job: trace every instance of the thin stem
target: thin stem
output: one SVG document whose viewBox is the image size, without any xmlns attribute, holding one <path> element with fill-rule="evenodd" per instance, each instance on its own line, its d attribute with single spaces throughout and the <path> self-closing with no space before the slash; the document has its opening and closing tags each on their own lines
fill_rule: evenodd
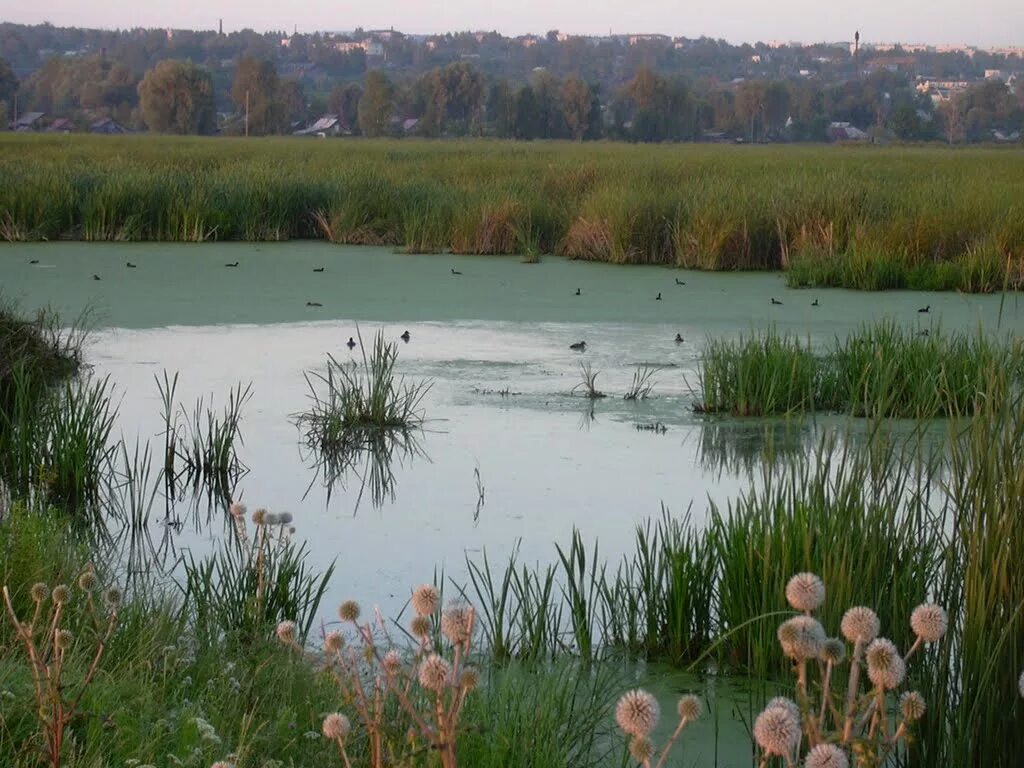
<svg viewBox="0 0 1024 768">
<path fill-rule="evenodd" d="M 666 743 L 666 744 L 655 767 L 656 768 L 662 768 L 672 747 L 684 728 L 689 722 L 686 718 L 681 718 L 679 723 L 675 729 L 672 735 Z"/>
<path fill-rule="evenodd" d="M 863 643 L 859 637 L 855 643 L 847 692 L 846 711 L 846 717 L 843 731 L 842 742 L 844 744 L 848 743 L 851 735 L 853 725 L 854 713 L 854 706 L 857 694 L 859 679 L 859 670 L 861 658 L 863 651 Z"/>
</svg>

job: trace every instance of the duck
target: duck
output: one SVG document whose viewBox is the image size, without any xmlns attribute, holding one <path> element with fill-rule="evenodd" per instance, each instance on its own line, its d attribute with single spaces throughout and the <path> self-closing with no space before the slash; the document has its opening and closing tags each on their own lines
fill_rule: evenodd
<svg viewBox="0 0 1024 768">
<path fill-rule="evenodd" d="M 407 343 L 411 340 L 411 336 L 408 330 L 406 330 L 402 333 L 400 337 L 403 341 L 403 342 Z"/>
<path fill-rule="evenodd" d="M 811 306 L 813 307 L 817 307 L 819 306 L 819 302 L 818 299 L 816 299 L 812 302 Z"/>
<path fill-rule="evenodd" d="M 451 274 L 454 275 L 462 275 L 462 273 L 461 272 L 456 270 L 453 268 L 451 268 Z"/>
<path fill-rule="evenodd" d="M 313 272 L 317 273 L 321 273 L 325 271 L 324 267 L 313 268 Z"/>
<path fill-rule="evenodd" d="M 229 268 L 238 267 L 240 262 L 236 261 L 232 263 L 226 263 L 224 266 Z"/>
<path fill-rule="evenodd" d="M 928 329 L 924 329 L 920 331 L 919 330 L 918 336 L 926 337 L 930 336 L 930 332 Z"/>
<path fill-rule="evenodd" d="M 929 313 L 930 311 L 930 304 L 918 309 L 918 313 Z"/>
<path fill-rule="evenodd" d="M 681 334 L 677 333 L 674 340 L 676 344 L 680 344 L 684 342 L 684 340 Z"/>
<path fill-rule="evenodd" d="M 570 345 L 569 349 L 576 351 L 585 351 L 586 345 L 586 341 L 580 341 Z"/>
<path fill-rule="evenodd" d="M 307 307 L 322 307 L 322 304 L 319 302 L 311 301 L 307 301 L 306 304 Z"/>
<path fill-rule="evenodd" d="M 579 288 L 577 288 L 575 294 L 577 296 L 581 296 L 581 289 Z"/>
<path fill-rule="evenodd" d="M 29 264 L 39 264 L 39 259 L 33 259 L 29 261 Z"/>
<path fill-rule="evenodd" d="M 771 299 L 771 304 L 774 305 L 780 305 L 780 307 L 783 303 L 775 298 L 773 296 Z"/>
<path fill-rule="evenodd" d="M 357 344 L 351 336 L 348 341 L 346 346 L 351 350 L 355 348 Z"/>
<path fill-rule="evenodd" d="M 129 261 L 127 262 L 126 263 L 126 267 L 129 268 L 135 268 L 138 266 L 137 265 Z"/>
<path fill-rule="evenodd" d="M 660 291 L 655 298 L 655 300 L 661 301 L 662 299 L 662 295 Z"/>
<path fill-rule="evenodd" d="M 100 281 L 102 278 L 98 275 L 93 273 L 92 278 L 95 281 Z"/>
<path fill-rule="evenodd" d="M 675 278 L 675 284 L 679 286 L 685 286 L 686 282 L 685 281 L 681 281 L 679 278 Z"/>
</svg>

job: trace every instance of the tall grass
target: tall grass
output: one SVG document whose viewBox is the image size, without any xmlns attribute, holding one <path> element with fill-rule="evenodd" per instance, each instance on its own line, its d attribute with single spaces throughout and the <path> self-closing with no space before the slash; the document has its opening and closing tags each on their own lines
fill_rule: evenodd
<svg viewBox="0 0 1024 768">
<path fill-rule="evenodd" d="M 988 149 L 886 148 L 579 145 L 568 143 L 377 141 L 217 140 L 163 137 L 8 136 L 0 139 L 0 175 L 9 182 L 0 190 L 0 239 L 74 238 L 90 240 L 272 240 L 315 237 L 342 243 L 391 245 L 422 252 L 519 253 L 534 261 L 541 252 L 616 263 L 657 264 L 716 270 L 787 269 L 790 285 L 833 285 L 865 289 L 907 288 L 988 292 L 1021 285 L 1024 275 L 1024 213 L 1017 189 L 1024 165 L 1021 153 Z"/>
</svg>

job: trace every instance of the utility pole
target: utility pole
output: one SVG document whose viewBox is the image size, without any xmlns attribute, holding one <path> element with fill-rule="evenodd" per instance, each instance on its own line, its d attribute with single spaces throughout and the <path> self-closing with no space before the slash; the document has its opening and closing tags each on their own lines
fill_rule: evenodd
<svg viewBox="0 0 1024 768">
<path fill-rule="evenodd" d="M 248 139 L 249 133 L 249 91 L 247 88 L 245 95 L 245 135 Z"/>
<path fill-rule="evenodd" d="M 860 40 L 859 30 L 856 30 L 854 38 L 855 42 L 853 56 L 854 54 L 854 61 L 856 78 L 860 80 L 859 51 L 859 38 Z"/>
</svg>

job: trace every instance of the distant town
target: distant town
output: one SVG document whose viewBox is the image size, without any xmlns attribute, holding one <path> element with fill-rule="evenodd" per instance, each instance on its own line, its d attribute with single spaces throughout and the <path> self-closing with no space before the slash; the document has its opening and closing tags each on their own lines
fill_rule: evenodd
<svg viewBox="0 0 1024 768">
<path fill-rule="evenodd" d="M 1019 143 L 1024 129 L 1024 48 L 872 41 L 851 30 L 850 40 L 831 42 L 772 41 L 733 45 L 721 40 L 636 33 L 581 37 L 558 31 L 514 37 L 484 31 L 429 35 L 408 34 L 394 29 L 339 32 L 277 32 L 159 29 L 103 30 L 5 24 L 0 24 L 0 125 L 22 132 L 163 133 L 236 135 L 490 137 L 533 139 L 746 142 L 827 141 L 940 141 L 948 143 Z"/>
</svg>

